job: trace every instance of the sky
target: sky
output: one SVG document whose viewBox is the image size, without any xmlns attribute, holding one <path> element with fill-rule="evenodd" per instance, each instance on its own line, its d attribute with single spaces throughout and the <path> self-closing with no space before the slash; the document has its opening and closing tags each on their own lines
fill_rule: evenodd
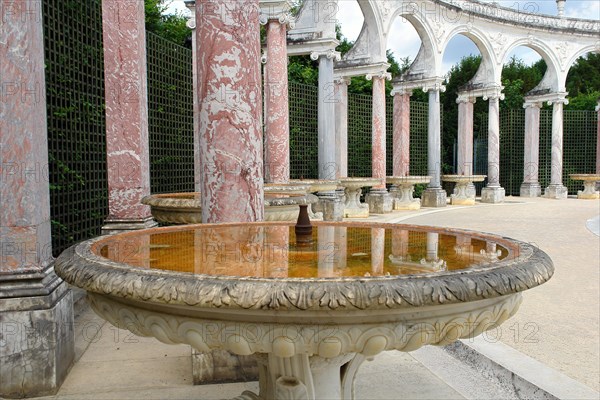
<svg viewBox="0 0 600 400">
<path fill-rule="evenodd" d="M 396 18 L 392 26 L 388 43 L 388 49 L 392 50 L 397 60 L 408 56 L 412 61 L 417 54 L 421 41 L 416 31 L 410 23 L 402 18 Z M 342 32 L 345 37 L 352 41 L 358 37 L 363 23 L 363 15 L 356 0 L 339 0 L 339 10 L 336 17 L 342 28 Z M 447 72 L 451 66 L 459 62 L 462 57 L 470 55 L 478 55 L 479 51 L 471 40 L 461 35 L 457 35 L 450 42 L 444 54 L 443 61 L 443 71 Z M 557 15 L 556 0 L 479 0 L 488 3 L 497 3 L 502 6 L 512 8 L 516 10 L 534 12 L 549 15 Z M 593 19 L 600 19 L 600 0 L 567 0 L 565 4 L 565 16 L 570 17 Z M 518 47 L 509 54 L 507 59 L 515 55 L 529 65 L 539 60 L 540 56 L 535 51 L 525 47 Z M 185 6 L 183 0 L 172 0 L 168 12 L 181 11 L 187 15 L 188 11 Z"/>
</svg>

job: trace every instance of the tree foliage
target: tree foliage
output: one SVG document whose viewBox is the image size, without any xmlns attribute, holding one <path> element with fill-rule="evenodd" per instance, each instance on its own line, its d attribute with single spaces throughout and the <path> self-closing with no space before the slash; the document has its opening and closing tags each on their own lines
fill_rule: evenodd
<svg viewBox="0 0 600 400">
<path fill-rule="evenodd" d="M 170 0 L 144 0 L 145 10 L 145 20 L 146 30 L 183 46 L 188 44 L 188 39 L 191 35 L 191 30 L 186 26 L 187 18 L 180 13 L 172 14 L 166 14 L 167 9 L 171 2 Z"/>
</svg>

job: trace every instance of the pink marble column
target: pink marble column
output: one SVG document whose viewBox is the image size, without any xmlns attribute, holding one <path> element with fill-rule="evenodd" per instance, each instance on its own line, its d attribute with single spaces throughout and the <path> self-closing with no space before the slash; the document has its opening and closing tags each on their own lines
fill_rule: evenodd
<svg viewBox="0 0 600 400">
<path fill-rule="evenodd" d="M 46 93 L 44 63 L 44 45 L 41 1 L 14 1 L 0 0 L 0 398 L 36 397 L 55 393 L 66 376 L 74 357 L 72 296 L 65 283 L 54 274 L 51 239 L 46 112 Z"/>
<path fill-rule="evenodd" d="M 398 93 L 394 95 L 394 107 L 393 130 L 393 176 L 408 176 L 410 173 L 410 100 L 411 92 L 405 92 L 403 93 Z"/>
<path fill-rule="evenodd" d="M 456 101 L 458 104 L 458 126 L 457 149 L 457 174 L 462 175 L 473 175 L 473 111 L 475 98 L 459 97 Z"/>
<path fill-rule="evenodd" d="M 525 129 L 524 152 L 524 180 L 520 188 L 520 197 L 538 197 L 541 193 L 541 188 L 538 180 L 539 172 L 539 133 L 540 113 L 541 103 L 534 101 L 526 101 L 523 107 L 525 108 Z"/>
<path fill-rule="evenodd" d="M 263 220 L 264 211 L 261 89 L 259 24 L 258 20 L 259 10 L 258 0 L 204 0 L 196 4 L 196 21 L 198 88 L 197 92 L 200 115 L 199 131 L 202 171 L 202 222 L 242 222 Z"/>
<path fill-rule="evenodd" d="M 335 147 L 336 156 L 335 159 L 338 167 L 336 170 L 337 174 L 335 178 L 348 177 L 348 87 L 351 81 L 350 78 L 343 77 L 335 80 L 335 93 L 336 97 L 335 110 L 335 128 L 336 132 Z"/>
<path fill-rule="evenodd" d="M 104 233 L 122 230 L 137 229 L 155 225 L 150 214 L 150 208 L 140 203 L 141 198 L 150 193 L 148 126 L 146 51 L 144 4 L 136 0 L 103 0 L 102 7 L 106 104 L 107 157 L 109 200 L 109 214 L 103 228 Z"/>
<path fill-rule="evenodd" d="M 373 186 L 373 189 L 385 189 L 386 165 L 386 111 L 385 84 L 386 75 L 372 75 L 373 104 L 372 115 L 372 177 L 382 179 L 382 185 Z"/>
<path fill-rule="evenodd" d="M 278 19 L 269 19 L 266 26 L 267 38 L 267 62 L 265 68 L 265 148 L 265 182 L 276 183 L 289 183 L 290 172 L 289 133 L 289 112 L 287 66 L 287 26 Z"/>
</svg>

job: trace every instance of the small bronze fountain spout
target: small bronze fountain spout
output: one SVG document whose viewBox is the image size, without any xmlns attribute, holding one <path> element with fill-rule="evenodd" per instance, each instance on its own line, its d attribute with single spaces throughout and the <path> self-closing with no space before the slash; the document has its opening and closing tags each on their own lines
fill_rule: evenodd
<svg viewBox="0 0 600 400">
<path fill-rule="evenodd" d="M 299 246 L 308 246 L 312 245 L 313 241 L 312 236 L 312 226 L 308 214 L 308 205 L 300 205 L 300 210 L 298 218 L 295 226 L 296 244 Z"/>
</svg>

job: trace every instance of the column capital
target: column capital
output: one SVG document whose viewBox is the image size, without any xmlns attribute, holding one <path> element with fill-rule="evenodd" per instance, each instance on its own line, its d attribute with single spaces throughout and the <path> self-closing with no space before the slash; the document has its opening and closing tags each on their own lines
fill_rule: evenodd
<svg viewBox="0 0 600 400">
<path fill-rule="evenodd" d="M 523 108 L 538 108 L 538 109 L 542 107 L 542 102 L 537 100 L 531 99 L 525 99 L 524 103 L 523 104 Z"/>
<path fill-rule="evenodd" d="M 345 85 L 349 85 L 351 82 L 351 77 L 341 76 L 342 77 L 338 77 L 334 78 L 334 83 L 340 85 L 344 84 Z"/>
<path fill-rule="evenodd" d="M 321 57 L 325 57 L 328 59 L 332 59 L 335 61 L 340 61 L 341 59 L 341 53 L 332 49 L 328 49 L 330 50 L 320 51 L 315 51 L 310 54 L 310 58 L 315 61 L 319 59 Z"/>
<path fill-rule="evenodd" d="M 455 101 L 456 101 L 457 104 L 464 103 L 475 103 L 476 101 L 476 96 L 475 96 L 470 92 L 459 92 L 457 97 Z"/>
<path fill-rule="evenodd" d="M 378 78 L 382 79 L 391 80 L 392 78 L 391 73 L 390 73 L 386 71 L 381 71 L 379 72 L 366 74 L 365 77 L 368 81 L 370 81 L 374 78 Z"/>
<path fill-rule="evenodd" d="M 439 83 L 435 83 L 428 85 L 423 86 L 422 90 L 423 92 L 436 91 L 445 92 L 447 87 L 440 82 Z"/>
<path fill-rule="evenodd" d="M 505 99 L 505 95 L 502 91 L 504 88 L 504 86 L 496 86 L 492 87 L 487 87 L 484 92 L 482 97 L 484 101 L 491 100 L 497 100 L 495 101 L 503 100 Z"/>
<path fill-rule="evenodd" d="M 190 29 L 194 30 L 196 27 L 195 2 L 194 0 L 188 1 L 190 0 L 186 1 L 185 0 L 185 5 L 191 12 L 189 17 L 186 23 L 186 26 Z"/>
<path fill-rule="evenodd" d="M 569 104 L 569 100 L 565 97 L 566 98 L 558 98 L 547 100 L 547 104 L 550 105 L 558 104 L 562 104 L 566 105 Z"/>
<path fill-rule="evenodd" d="M 286 25 L 292 30 L 295 26 L 295 19 L 291 12 L 293 4 L 288 0 L 260 0 L 259 7 L 260 5 L 260 12 L 259 21 L 261 25 L 265 25 L 271 21 L 278 21 L 281 25 Z"/>
<path fill-rule="evenodd" d="M 412 96 L 413 92 L 413 89 L 409 88 L 401 87 L 394 87 L 391 92 L 391 96 L 399 95 L 401 96 L 405 95 Z"/>
<path fill-rule="evenodd" d="M 598 99 L 597 104 L 595 108 L 595 111 L 600 112 L 600 99 Z"/>
</svg>

